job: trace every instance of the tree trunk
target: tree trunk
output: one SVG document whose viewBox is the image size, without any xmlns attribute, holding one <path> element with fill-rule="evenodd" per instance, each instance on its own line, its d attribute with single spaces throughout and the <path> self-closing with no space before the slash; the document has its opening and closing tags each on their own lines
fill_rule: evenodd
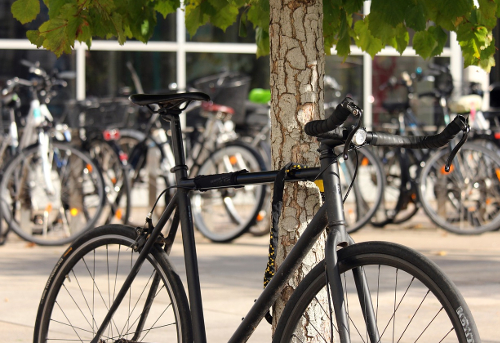
<svg viewBox="0 0 500 343">
<path fill-rule="evenodd" d="M 325 56 L 323 38 L 323 6 L 321 0 L 270 0 L 270 41 L 271 77 L 270 84 L 272 97 L 271 104 L 271 136 L 273 169 L 279 169 L 289 162 L 304 164 L 308 166 L 318 166 L 317 142 L 304 133 L 303 128 L 307 122 L 324 117 L 323 98 L 323 81 Z M 283 202 L 283 213 L 280 221 L 279 238 L 276 260 L 277 267 L 284 260 L 305 227 L 319 208 L 321 197 L 316 185 L 309 182 L 286 184 Z M 273 308 L 273 331 L 276 326 L 276 320 L 280 315 L 289 297 L 300 280 L 324 255 L 323 245 L 319 245 L 308 256 L 299 270 L 284 290 Z"/>
</svg>

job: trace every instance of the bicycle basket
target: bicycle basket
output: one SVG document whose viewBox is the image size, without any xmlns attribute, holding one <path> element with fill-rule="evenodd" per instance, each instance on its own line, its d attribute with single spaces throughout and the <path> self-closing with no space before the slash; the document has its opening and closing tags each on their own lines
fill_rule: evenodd
<svg viewBox="0 0 500 343">
<path fill-rule="evenodd" d="M 226 72 L 197 79 L 194 83 L 195 88 L 209 95 L 214 104 L 227 106 L 233 108 L 235 112 L 232 119 L 235 124 L 243 124 L 245 121 L 245 102 L 248 96 L 251 78 L 249 76 L 239 73 Z"/>
<path fill-rule="evenodd" d="M 108 128 L 125 127 L 131 111 L 130 102 L 125 98 L 102 98 L 97 100 L 96 106 L 92 106 L 82 109 L 80 118 L 79 119 L 79 127 L 104 129 Z"/>
</svg>

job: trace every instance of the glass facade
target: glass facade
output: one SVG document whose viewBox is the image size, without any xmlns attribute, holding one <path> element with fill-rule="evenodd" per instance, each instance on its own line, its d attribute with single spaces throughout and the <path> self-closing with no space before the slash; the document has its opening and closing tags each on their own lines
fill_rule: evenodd
<svg viewBox="0 0 500 343">
<path fill-rule="evenodd" d="M 37 49 L 25 38 L 25 30 L 35 28 L 48 16 L 45 6 L 34 24 L 22 25 L 14 19 L 9 11 L 13 0 L 0 0 L 0 88 L 6 80 L 15 76 L 28 78 L 26 68 L 18 62 L 23 59 L 40 62 L 45 69 L 71 70 L 76 71 L 77 79 L 69 81 L 69 87 L 65 89 L 61 96 L 61 101 L 68 98 L 79 99 L 92 96 L 103 97 L 113 97 L 126 95 L 136 91 L 127 63 L 131 64 L 137 73 L 145 92 L 154 93 L 167 91 L 171 83 L 177 83 L 181 89 L 196 79 L 223 71 L 240 72 L 250 76 L 251 82 L 250 88 L 269 88 L 269 57 L 256 58 L 255 34 L 250 22 L 247 28 L 248 35 L 240 38 L 238 23 L 229 27 L 224 31 L 209 25 L 202 26 L 192 38 L 185 30 L 182 10 L 164 17 L 158 15 L 156 28 L 151 41 L 147 44 L 131 40 L 121 47 L 115 41 L 94 40 L 90 51 L 83 45 L 77 44 L 72 55 L 57 58 L 51 53 Z M 404 94 L 390 94 L 386 91 L 381 91 L 380 86 L 392 76 L 399 76 L 402 71 L 411 71 L 418 67 L 425 68 L 428 62 L 416 57 L 410 48 L 401 58 L 395 50 L 387 49 L 373 60 L 353 46 L 352 55 L 345 60 L 335 55 L 326 56 L 325 74 L 334 78 L 341 87 L 340 96 L 351 96 L 365 108 L 365 112 L 374 122 L 386 120 L 381 104 L 385 98 L 392 96 L 404 96 Z M 448 65 L 454 59 L 449 39 L 443 58 L 435 60 Z M 325 100 L 330 101 L 340 94 L 325 94 Z M 456 68 L 455 74 L 462 72 Z M 53 99 L 55 105 L 59 99 Z"/>
</svg>

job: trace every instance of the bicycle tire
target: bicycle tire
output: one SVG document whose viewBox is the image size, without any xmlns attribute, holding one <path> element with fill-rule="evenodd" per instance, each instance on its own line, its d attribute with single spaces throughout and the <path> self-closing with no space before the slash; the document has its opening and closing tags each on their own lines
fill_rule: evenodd
<svg viewBox="0 0 500 343">
<path fill-rule="evenodd" d="M 51 164 L 51 177 L 53 189 L 53 194 L 48 190 L 43 175 L 39 148 L 37 144 L 25 149 L 9 162 L 4 171 L 0 186 L 0 194 L 2 198 L 2 216 L 14 232 L 25 240 L 41 245 L 60 245 L 69 243 L 94 226 L 102 211 L 105 201 L 103 178 L 96 163 L 81 151 L 66 143 L 52 142 L 49 157 Z"/>
<path fill-rule="evenodd" d="M 418 189 L 420 201 L 425 212 L 436 225 L 452 233 L 465 235 L 478 234 L 498 229 L 500 225 L 500 157 L 495 153 L 480 145 L 472 143 L 465 143 L 459 151 L 449 173 L 444 172 L 444 166 L 450 153 L 448 149 L 441 150 L 432 155 L 421 172 Z"/>
<path fill-rule="evenodd" d="M 42 296 L 38 309 L 34 332 L 34 342 L 39 343 L 55 340 L 66 341 L 76 340 L 90 342 L 105 316 L 110 305 L 128 274 L 131 266 L 139 254 L 131 248 L 137 236 L 136 229 L 122 225 L 111 224 L 90 231 L 72 244 L 61 257 L 50 276 Z M 159 342 L 173 341 L 186 343 L 192 341 L 192 328 L 188 301 L 180 278 L 173 268 L 166 254 L 157 244 L 152 248 L 130 288 L 99 342 L 142 342 L 143 340 Z M 160 276 L 160 287 L 152 287 L 154 276 Z M 139 326 L 141 313 L 146 314 L 145 325 Z M 149 307 L 145 305 L 150 294 L 155 294 Z M 141 333 L 135 338 L 135 329 Z"/>
<path fill-rule="evenodd" d="M 271 212 L 271 189 L 269 185 L 266 185 L 266 196 L 261 210 L 258 215 L 256 224 L 255 224 L 250 227 L 248 232 L 254 236 L 258 237 L 270 234 L 270 230 L 271 222 L 270 218 Z M 256 148 L 259 153 L 263 157 L 267 170 L 271 170 L 271 147 L 268 141 L 261 140 Z"/>
<path fill-rule="evenodd" d="M 376 155 L 368 148 L 362 148 L 357 151 L 357 155 L 354 151 L 349 152 L 348 160 L 341 160 L 339 167 L 340 171 L 341 189 L 346 191 L 351 183 L 356 166 L 356 156 L 358 168 L 357 175 L 352 188 L 347 198 L 344 202 L 344 211 L 347 224 L 347 232 L 350 233 L 357 231 L 369 222 L 380 206 L 384 192 L 384 178 L 383 169 L 380 161 Z"/>
<path fill-rule="evenodd" d="M 197 229 L 207 238 L 214 242 L 228 242 L 240 236 L 256 223 L 258 215 L 262 208 L 266 194 L 266 185 L 249 185 L 241 188 L 228 188 L 211 190 L 203 192 L 192 192 L 191 199 L 194 222 Z M 263 171 L 267 169 L 262 158 L 256 150 L 243 142 L 234 141 L 223 146 L 209 156 L 202 164 L 198 172 L 199 175 L 208 175 L 235 171 L 245 169 L 249 171 Z"/>
<path fill-rule="evenodd" d="M 395 151 L 394 149 L 387 149 L 379 147 L 381 154 L 381 162 L 383 166 L 385 178 L 385 184 L 384 193 L 381 204 L 377 212 L 371 219 L 371 224 L 376 227 L 383 227 L 388 224 L 401 224 L 411 219 L 419 210 L 417 195 L 417 191 L 412 180 L 408 180 L 402 181 L 402 169 L 401 165 L 402 153 L 410 154 L 408 157 L 412 157 L 410 152 Z M 419 172 L 417 162 L 412 159 L 409 160 L 408 173 L 416 173 L 408 177 L 417 177 Z"/>
<path fill-rule="evenodd" d="M 351 343 L 373 341 L 367 337 L 366 326 L 352 274 L 346 272 L 361 266 L 366 276 L 379 335 L 378 341 L 405 342 L 480 342 L 479 335 L 469 308 L 455 286 L 435 264 L 419 253 L 401 245 L 384 242 L 367 242 L 350 246 L 338 251 L 339 265 L 344 292 L 344 302 L 348 315 Z M 314 268 L 299 285 L 288 302 L 278 323 L 273 342 L 278 343 L 299 341 L 303 342 L 338 341 L 339 337 L 335 332 L 337 327 L 334 319 L 332 301 L 326 287 L 325 261 Z"/>
<path fill-rule="evenodd" d="M 121 159 L 118 152 L 111 142 L 99 139 L 93 139 L 88 145 L 88 150 L 90 155 L 98 164 L 102 173 L 105 187 L 106 201 L 106 205 L 101 216 L 103 224 L 118 223 L 127 224 L 129 219 L 131 204 L 130 190 L 131 186 L 128 165 L 124 164 Z"/>
</svg>

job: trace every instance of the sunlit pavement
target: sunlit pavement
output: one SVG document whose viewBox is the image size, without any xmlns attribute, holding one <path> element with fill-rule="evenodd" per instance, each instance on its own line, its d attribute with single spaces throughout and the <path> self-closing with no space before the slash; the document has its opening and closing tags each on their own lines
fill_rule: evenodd
<svg viewBox="0 0 500 343">
<path fill-rule="evenodd" d="M 364 228 L 353 235 L 355 241 L 380 240 L 397 242 L 417 249 L 435 261 L 458 286 L 469 305 L 475 317 L 483 342 L 487 343 L 500 342 L 498 331 L 500 324 L 500 232 L 492 232 L 477 236 L 457 236 L 435 228 L 430 224 L 423 214 L 419 213 L 415 219 L 398 227 L 391 226 L 384 229 Z M 197 234 L 197 241 L 207 332 L 209 342 L 226 342 L 238 324 L 262 289 L 262 279 L 267 259 L 268 237 L 254 237 L 247 234 L 230 244 L 214 244 Z M 32 333 L 39 300 L 49 274 L 65 247 L 42 247 L 34 246 L 20 240 L 12 234 L 6 244 L 0 247 L 0 342 L 32 342 Z M 263 321 L 249 342 L 263 342 L 270 341 L 271 329 L 267 323 Z M 180 240 L 175 244 L 172 254 L 173 261 L 181 275 L 185 272 L 181 261 L 182 251 Z"/>
</svg>

